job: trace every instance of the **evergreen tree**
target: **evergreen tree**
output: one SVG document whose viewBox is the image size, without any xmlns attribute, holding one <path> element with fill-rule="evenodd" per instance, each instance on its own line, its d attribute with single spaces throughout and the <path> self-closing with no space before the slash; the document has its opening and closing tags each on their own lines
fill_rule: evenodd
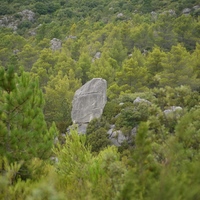
<svg viewBox="0 0 200 200">
<path fill-rule="evenodd" d="M 131 58 L 125 61 L 120 72 L 118 72 L 116 76 L 117 80 L 119 86 L 127 85 L 127 91 L 132 92 L 143 90 L 145 87 L 147 82 L 148 74 L 147 68 L 144 65 L 144 58 L 140 51 L 139 50 L 135 48 Z M 124 91 L 124 88 L 122 88 L 122 91 Z"/>
<path fill-rule="evenodd" d="M 158 73 L 163 71 L 162 60 L 166 55 L 166 53 L 162 51 L 161 50 L 159 47 L 155 46 L 152 51 L 153 52 L 148 53 L 147 59 L 145 64 L 149 72 L 149 78 L 148 82 L 150 87 L 154 87 L 158 86 L 159 81 L 159 77 L 157 75 Z"/>
<path fill-rule="evenodd" d="M 69 76 L 65 75 L 60 70 L 58 73 L 54 78 L 54 76 L 50 77 L 50 80 L 45 88 L 45 98 L 46 102 L 44 111 L 46 120 L 48 124 L 50 124 L 54 121 L 61 132 L 65 132 L 67 128 L 67 126 L 69 126 L 71 122 L 71 104 L 74 94 L 75 91 L 79 88 L 81 84 L 79 80 L 75 78 L 73 70 L 69 70 Z"/>
<path fill-rule="evenodd" d="M 160 73 L 160 86 L 168 86 L 175 87 L 183 85 L 187 85 L 191 87 L 193 89 L 197 89 L 199 85 L 199 79 L 196 78 L 196 74 L 194 72 L 193 66 L 191 66 L 192 61 L 190 53 L 181 45 L 179 43 L 177 46 L 173 46 L 171 50 L 167 55 L 167 56 L 162 59 L 163 72 Z"/>
<path fill-rule="evenodd" d="M 39 89 L 39 85 L 37 80 L 32 80 L 30 74 L 23 72 L 22 71 L 19 77 L 14 71 L 14 67 L 10 66 L 5 70 L 2 66 L 0 69 L 0 153 L 7 158 L 9 162 L 14 162 L 25 161 L 24 165 L 27 165 L 26 161 L 30 161 L 32 158 L 37 157 L 41 159 L 48 159 L 51 154 L 51 149 L 56 132 L 55 126 L 52 126 L 48 132 L 42 110 L 43 109 L 44 101 L 41 90 Z"/>
</svg>

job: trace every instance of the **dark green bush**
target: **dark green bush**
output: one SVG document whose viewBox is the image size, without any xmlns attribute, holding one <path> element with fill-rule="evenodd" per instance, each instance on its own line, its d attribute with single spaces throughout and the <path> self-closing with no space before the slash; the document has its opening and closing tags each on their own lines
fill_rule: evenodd
<svg viewBox="0 0 200 200">
<path fill-rule="evenodd" d="M 103 128 L 99 128 L 99 129 L 88 135 L 87 136 L 87 141 L 86 139 L 87 145 L 88 143 L 91 147 L 92 152 L 99 152 L 109 145 L 111 144 L 111 142 L 108 138 L 107 130 Z"/>
<path fill-rule="evenodd" d="M 39 2 L 35 4 L 35 12 L 36 12 L 41 15 L 44 15 L 48 13 L 48 5 L 47 5 L 43 3 Z"/>
<path fill-rule="evenodd" d="M 21 22 L 18 26 L 19 29 L 28 28 L 29 28 L 33 25 L 32 24 L 30 21 L 26 20 L 25 20 Z"/>
<path fill-rule="evenodd" d="M 115 117 L 120 111 L 120 105 L 118 103 L 114 102 L 107 102 L 107 103 L 104 108 L 103 115 L 108 121 L 109 123 L 113 123 L 113 120 Z"/>
</svg>

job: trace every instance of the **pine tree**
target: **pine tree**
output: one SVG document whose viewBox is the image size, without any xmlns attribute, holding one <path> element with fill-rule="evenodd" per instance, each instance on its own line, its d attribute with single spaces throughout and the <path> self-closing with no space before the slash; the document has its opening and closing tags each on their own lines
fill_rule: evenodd
<svg viewBox="0 0 200 200">
<path fill-rule="evenodd" d="M 14 71 L 14 67 L 10 66 L 6 68 L 7 70 L 0 66 L 0 154 L 6 157 L 9 162 L 15 162 L 24 161 L 24 165 L 33 158 L 37 157 L 41 159 L 48 159 L 51 154 L 51 150 L 53 142 L 56 132 L 55 126 L 51 127 L 49 132 L 44 119 L 42 109 L 43 111 L 44 100 L 37 80 L 32 80 L 29 73 L 21 72 L 21 75 L 17 75 Z"/>
<path fill-rule="evenodd" d="M 192 61 L 190 53 L 182 46 L 179 43 L 177 46 L 173 46 L 171 50 L 162 60 L 162 65 L 164 70 L 160 73 L 160 78 L 159 82 L 162 87 L 167 85 L 168 86 L 175 87 L 183 85 L 188 85 L 193 89 L 197 89 L 199 85 L 199 79 L 197 79 L 197 75 L 194 72 L 193 66 L 191 65 Z"/>
<path fill-rule="evenodd" d="M 125 61 L 122 67 L 122 70 L 116 74 L 117 81 L 119 86 L 127 85 L 128 86 L 128 90 L 132 92 L 144 90 L 147 82 L 148 75 L 148 71 L 146 67 L 144 65 L 144 58 L 140 51 L 137 49 L 135 47 L 131 58 Z M 121 90 L 124 91 L 124 88 Z"/>
<path fill-rule="evenodd" d="M 66 75 L 61 71 L 59 71 L 57 75 L 55 77 L 51 76 L 49 81 L 46 87 L 44 87 L 45 91 L 45 97 L 46 101 L 45 108 L 45 118 L 48 124 L 50 124 L 54 121 L 61 132 L 65 132 L 67 127 L 70 125 L 71 121 L 70 112 L 71 114 L 71 104 L 74 94 L 74 93 L 81 85 L 80 79 L 76 79 L 73 70 L 71 69 L 68 76 Z"/>
</svg>

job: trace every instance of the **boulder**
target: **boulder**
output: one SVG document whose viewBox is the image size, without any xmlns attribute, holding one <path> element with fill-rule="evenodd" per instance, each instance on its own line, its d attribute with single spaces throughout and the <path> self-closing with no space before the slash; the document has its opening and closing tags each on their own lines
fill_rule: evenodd
<svg viewBox="0 0 200 200">
<path fill-rule="evenodd" d="M 138 97 L 132 102 L 135 104 L 142 103 L 146 103 L 150 105 L 151 105 L 151 102 L 145 99 L 143 99 L 139 97 Z"/>
<path fill-rule="evenodd" d="M 132 137 L 135 137 L 137 132 L 137 127 L 134 127 L 131 131 L 130 135 L 128 136 L 124 135 L 124 133 L 120 130 L 115 130 L 115 125 L 111 125 L 109 130 L 107 132 L 109 139 L 113 145 L 118 146 L 118 147 L 122 145 L 122 143 L 126 141 L 126 142 L 131 143 L 132 141 Z"/>
<path fill-rule="evenodd" d="M 175 10 L 170 9 L 170 10 L 165 11 L 162 13 L 161 14 L 172 16 L 175 16 L 176 14 Z"/>
<path fill-rule="evenodd" d="M 168 109 L 164 110 L 164 114 L 166 115 L 170 115 L 168 114 L 173 113 L 179 111 L 177 112 L 182 111 L 182 107 L 178 106 L 172 106 Z"/>
<path fill-rule="evenodd" d="M 151 14 L 152 20 L 156 21 L 158 16 L 158 14 L 156 12 L 152 11 Z"/>
<path fill-rule="evenodd" d="M 114 130 L 114 128 L 112 128 L 106 133 L 109 135 L 109 139 L 113 145 L 117 146 L 121 146 L 121 145 L 123 142 L 128 140 L 126 136 L 123 134 L 121 130 Z"/>
<path fill-rule="evenodd" d="M 200 5 L 197 5 L 192 8 L 195 10 L 196 10 L 200 9 Z"/>
<path fill-rule="evenodd" d="M 67 38 L 67 35 L 65 39 L 76 39 L 77 37 L 78 36 L 69 35 Z"/>
<path fill-rule="evenodd" d="M 107 86 L 107 81 L 101 78 L 94 78 L 88 82 L 75 92 L 75 93 L 72 104 L 72 111 L 71 113 L 72 121 L 77 124 L 89 123 L 92 119 L 101 117 L 103 110 L 107 100 L 106 94 Z"/>
<path fill-rule="evenodd" d="M 58 38 L 54 38 L 50 41 L 51 47 L 51 48 L 53 51 L 60 50 L 62 46 L 62 44 L 61 40 L 57 39 Z"/>
<path fill-rule="evenodd" d="M 182 13 L 185 14 L 190 14 L 191 10 L 190 8 L 186 8 L 184 9 L 183 9 Z"/>
<path fill-rule="evenodd" d="M 33 11 L 25 9 L 26 10 L 22 10 L 24 11 L 18 13 L 18 14 L 22 15 L 22 20 L 27 20 L 31 22 L 33 22 L 35 19 L 35 13 Z"/>
<path fill-rule="evenodd" d="M 124 16 L 123 13 L 119 13 L 118 15 L 117 13 L 117 18 L 122 18 Z"/>
<path fill-rule="evenodd" d="M 93 63 L 96 59 L 100 59 L 101 55 L 101 52 L 96 52 L 95 56 L 93 57 L 92 61 Z"/>
</svg>

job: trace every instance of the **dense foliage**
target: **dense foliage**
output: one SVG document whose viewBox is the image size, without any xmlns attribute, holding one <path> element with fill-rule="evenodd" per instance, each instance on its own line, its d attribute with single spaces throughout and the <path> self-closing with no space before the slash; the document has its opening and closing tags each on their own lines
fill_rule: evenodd
<svg viewBox="0 0 200 200">
<path fill-rule="evenodd" d="M 0 199 L 20 200 L 67 199 L 163 199 L 198 199 L 200 194 L 199 189 L 200 143 L 200 93 L 200 7 L 198 0 L 172 0 L 168 1 L 150 0 L 131 0 L 127 1 L 117 0 L 48 0 L 31 0 L 27 1 L 19 0 L 0 0 L 0 156 Z M 71 127 L 69 134 L 64 135 L 71 122 L 71 104 L 74 93 L 80 86 L 96 76 L 106 79 L 108 84 L 107 96 L 108 100 L 101 118 L 92 120 L 88 126 L 86 135 L 79 135 L 75 126 Z M 127 139 L 118 147 L 112 145 L 107 133 L 111 126 L 117 131 L 121 131 Z M 56 50 L 52 45 L 52 39 L 61 43 Z M 140 96 L 141 102 L 135 101 Z"/>
</svg>

